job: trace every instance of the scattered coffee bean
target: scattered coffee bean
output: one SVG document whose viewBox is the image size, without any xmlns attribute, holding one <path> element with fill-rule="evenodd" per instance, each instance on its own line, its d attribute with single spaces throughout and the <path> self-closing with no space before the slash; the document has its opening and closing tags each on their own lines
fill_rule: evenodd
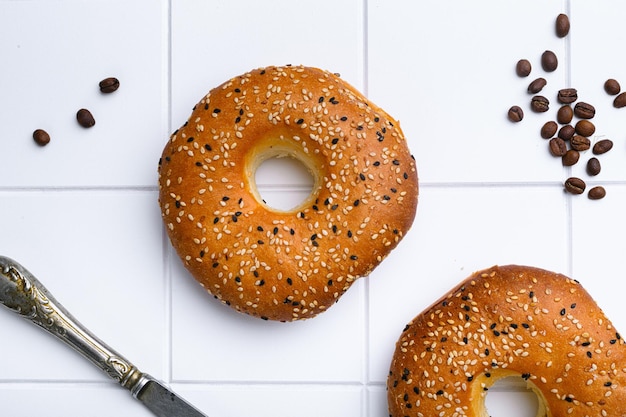
<svg viewBox="0 0 626 417">
<path fill-rule="evenodd" d="M 618 81 L 614 79 L 608 79 L 604 84 L 604 88 L 606 92 L 610 95 L 616 95 L 620 93 L 621 89 L 621 87 Z"/>
<path fill-rule="evenodd" d="M 527 89 L 528 93 L 535 94 L 539 92 L 546 86 L 547 82 L 545 78 L 540 77 L 532 81 L 529 85 Z"/>
<path fill-rule="evenodd" d="M 586 186 L 585 182 L 581 179 L 576 177 L 571 177 L 566 180 L 564 184 L 566 191 L 567 191 L 573 194 L 581 194 L 585 191 Z"/>
<path fill-rule="evenodd" d="M 567 141 L 571 140 L 575 133 L 575 129 L 573 126 L 569 125 L 565 125 L 560 128 L 558 132 L 558 137 L 566 141 Z"/>
<path fill-rule="evenodd" d="M 560 103 L 565 104 L 570 104 L 574 102 L 578 99 L 577 90 L 574 88 L 566 88 L 558 91 L 557 98 Z"/>
<path fill-rule="evenodd" d="M 571 166 L 575 165 L 578 161 L 580 156 L 579 152 L 573 149 L 569 149 L 562 157 L 562 162 L 563 166 Z"/>
<path fill-rule="evenodd" d="M 614 99 L 613 106 L 616 108 L 621 108 L 626 107 L 626 92 L 622 92 Z"/>
<path fill-rule="evenodd" d="M 48 133 L 44 130 L 42 129 L 36 129 L 33 133 L 33 138 L 36 143 L 41 146 L 43 146 L 47 145 L 50 141 L 50 137 Z"/>
<path fill-rule="evenodd" d="M 605 153 L 611 150 L 613 146 L 613 142 L 609 139 L 602 139 L 594 144 L 592 151 L 595 155 L 600 155 Z"/>
<path fill-rule="evenodd" d="M 556 137 L 557 138 L 552 138 L 549 142 L 549 150 L 552 155 L 556 157 L 563 157 L 567 152 L 567 146 L 565 142 L 565 141 L 560 138 Z"/>
<path fill-rule="evenodd" d="M 550 139 L 551 138 L 556 134 L 558 127 L 557 123 L 553 121 L 547 121 L 542 127 L 540 133 L 542 138 L 546 139 Z"/>
<path fill-rule="evenodd" d="M 559 109 L 557 113 L 557 122 L 563 125 L 568 124 L 572 121 L 574 113 L 572 107 L 569 105 L 564 105 L 559 108 Z"/>
<path fill-rule="evenodd" d="M 571 138 L 570 143 L 571 147 L 576 150 L 580 152 L 585 151 L 589 149 L 591 145 L 590 140 L 586 137 L 579 135 L 575 135 Z"/>
<path fill-rule="evenodd" d="M 574 113 L 578 118 L 585 119 L 590 119 L 594 117 L 595 115 L 595 107 L 592 105 L 588 103 L 584 102 L 579 102 L 575 105 L 574 109 Z"/>
<path fill-rule="evenodd" d="M 575 131 L 578 135 L 582 135 L 583 136 L 588 137 L 592 136 L 595 132 L 595 125 L 591 122 L 588 120 L 584 119 L 577 122 L 575 126 Z"/>
<path fill-rule="evenodd" d="M 600 162 L 597 158 L 593 157 L 589 159 L 587 163 L 586 168 L 587 173 L 591 176 L 595 176 L 599 174 L 601 170 L 601 166 Z"/>
<path fill-rule="evenodd" d="M 545 112 L 549 110 L 549 101 L 546 97 L 542 96 L 534 96 L 531 100 L 531 109 L 535 112 Z"/>
<path fill-rule="evenodd" d="M 541 64 L 544 71 L 548 72 L 552 72 L 556 70 L 558 66 L 558 61 L 557 57 L 555 53 L 549 50 L 547 50 L 542 54 L 541 59 Z"/>
<path fill-rule="evenodd" d="M 87 128 L 91 127 L 95 125 L 95 120 L 93 116 L 89 110 L 83 108 L 78 111 L 76 115 L 77 120 L 79 124 L 83 127 Z"/>
<path fill-rule="evenodd" d="M 517 62 L 516 67 L 516 72 L 518 76 L 523 77 L 527 77 L 531 72 L 532 67 L 530 62 L 526 59 L 521 59 Z"/>
<path fill-rule="evenodd" d="M 596 186 L 592 188 L 591 188 L 588 193 L 588 198 L 592 200 L 598 200 L 604 198 L 606 195 L 606 190 L 601 186 Z"/>
<path fill-rule="evenodd" d="M 523 119 L 524 115 L 523 110 L 518 106 L 512 106 L 508 111 L 508 119 L 513 122 L 519 122 Z"/>
<path fill-rule="evenodd" d="M 559 14 L 556 19 L 555 27 L 556 33 L 559 38 L 561 38 L 565 37 L 569 33 L 570 27 L 570 22 L 568 16 L 564 14 Z"/>
<path fill-rule="evenodd" d="M 119 88 L 120 84 L 118 79 L 114 77 L 108 77 L 99 82 L 99 87 L 101 92 L 104 93 L 111 93 L 115 91 Z"/>
</svg>

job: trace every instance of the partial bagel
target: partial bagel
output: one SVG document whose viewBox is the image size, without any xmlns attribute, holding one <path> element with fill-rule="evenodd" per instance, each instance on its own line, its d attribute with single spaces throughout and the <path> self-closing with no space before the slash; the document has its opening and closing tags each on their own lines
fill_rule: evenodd
<svg viewBox="0 0 626 417">
<path fill-rule="evenodd" d="M 160 204 L 164 223 L 173 246 L 189 271 L 217 299 L 243 313 L 269 320 L 288 321 L 310 318 L 328 309 L 357 279 L 370 273 L 403 238 L 414 220 L 419 193 L 416 166 L 398 122 L 334 74 L 319 69 L 299 66 L 261 68 L 231 79 L 213 90 L 198 103 L 185 125 L 172 134 L 163 152 L 159 165 Z M 290 210 L 280 210 L 267 206 L 259 194 L 254 179 L 255 170 L 265 159 L 286 155 L 300 160 L 310 171 L 314 179 L 313 193 L 301 204 Z"/>
<path fill-rule="evenodd" d="M 549 416 L 626 416 L 626 347 L 623 339 L 590 296 L 578 282 L 559 274 L 535 268 L 519 266 L 497 266 L 474 274 L 418 316 L 406 326 L 396 346 L 387 383 L 389 412 L 390 417 L 421 416 L 455 416 L 484 417 L 489 415 L 485 407 L 486 391 L 501 377 L 520 376 L 537 395 L 539 402 L 538 417 Z"/>
</svg>

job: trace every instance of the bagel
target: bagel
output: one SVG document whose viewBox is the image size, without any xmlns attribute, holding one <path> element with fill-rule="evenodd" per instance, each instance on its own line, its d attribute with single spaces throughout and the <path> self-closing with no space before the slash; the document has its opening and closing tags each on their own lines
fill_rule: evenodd
<svg viewBox="0 0 626 417">
<path fill-rule="evenodd" d="M 159 163 L 159 204 L 170 241 L 189 272 L 215 298 L 242 313 L 268 320 L 289 321 L 311 318 L 328 309 L 358 278 L 369 274 L 405 236 L 415 217 L 418 195 L 417 168 L 398 122 L 335 74 L 315 68 L 300 66 L 258 68 L 231 79 L 209 92 L 194 108 L 188 121 L 170 136 Z M 307 167 L 313 178 L 313 190 L 305 201 L 290 210 L 275 209 L 265 204 L 256 186 L 254 176 L 257 167 L 268 158 L 291 156 Z"/>
<path fill-rule="evenodd" d="M 498 379 L 511 376 L 522 377 L 538 397 L 538 416 L 626 416 L 626 349 L 623 339 L 591 297 L 578 282 L 563 275 L 535 268 L 511 265 L 491 268 L 474 274 L 410 322 L 405 328 L 396 345 L 387 382 L 389 415 L 393 417 L 416 416 L 455 416 L 484 417 L 489 415 L 485 406 L 487 391 Z"/>
</svg>

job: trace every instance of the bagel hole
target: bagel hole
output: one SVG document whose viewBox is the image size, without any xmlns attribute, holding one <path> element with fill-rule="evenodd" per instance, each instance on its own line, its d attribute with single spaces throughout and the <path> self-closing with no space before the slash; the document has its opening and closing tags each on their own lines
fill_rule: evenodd
<svg viewBox="0 0 626 417">
<path fill-rule="evenodd" d="M 499 379 L 491 386 L 485 400 L 485 406 L 488 412 L 488 416 L 493 417 L 543 417 L 546 415 L 540 404 L 538 396 L 532 389 L 527 386 L 527 382 L 522 378 L 518 376 L 510 376 Z"/>
<path fill-rule="evenodd" d="M 302 205 L 312 194 L 314 185 L 314 178 L 309 170 L 304 163 L 297 158 L 287 155 L 279 155 L 269 158 L 262 162 L 255 171 L 255 182 L 258 193 L 266 205 L 271 208 L 282 211 L 289 211 Z"/>
</svg>

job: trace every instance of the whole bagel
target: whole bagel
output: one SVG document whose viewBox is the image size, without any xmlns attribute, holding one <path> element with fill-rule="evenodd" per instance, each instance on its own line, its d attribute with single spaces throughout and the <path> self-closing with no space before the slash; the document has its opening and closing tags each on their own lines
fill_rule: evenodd
<svg viewBox="0 0 626 417">
<path fill-rule="evenodd" d="M 483 417 L 489 415 L 485 407 L 486 392 L 498 379 L 509 376 L 518 376 L 526 380 L 528 386 L 537 394 L 539 405 L 537 416 L 626 416 L 626 349 L 623 339 L 591 297 L 578 282 L 560 274 L 524 266 L 496 266 L 474 274 L 418 316 L 406 326 L 396 346 L 387 383 L 389 412 L 392 417 L 417 416 L 456 416 Z"/>
<path fill-rule="evenodd" d="M 258 69 L 231 79 L 208 93 L 195 107 L 188 121 L 169 138 L 159 163 L 159 200 L 166 229 L 172 244 L 186 267 L 210 294 L 236 310 L 263 319 L 286 321 L 310 318 L 328 309 L 357 279 L 370 273 L 402 239 L 414 220 L 419 192 L 416 166 L 398 122 L 333 73 L 300 65 Z M 266 159 L 284 156 L 296 158 L 309 169 L 314 180 L 313 191 L 305 201 L 291 210 L 279 210 L 266 205 L 256 187 L 254 176 L 257 167 Z"/>
</svg>

